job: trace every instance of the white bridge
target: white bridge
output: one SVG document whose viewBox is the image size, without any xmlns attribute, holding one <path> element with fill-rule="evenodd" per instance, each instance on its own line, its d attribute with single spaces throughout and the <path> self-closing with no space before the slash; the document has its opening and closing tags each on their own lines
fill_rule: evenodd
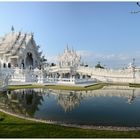
<svg viewBox="0 0 140 140">
<path fill-rule="evenodd" d="M 27 69 L 13 68 L 15 69 L 9 68 L 2 68 L 1 71 L 7 75 L 9 75 L 9 80 L 11 81 L 22 82 L 26 82 L 45 83 L 51 83 L 70 84 L 93 83 L 97 82 L 118 83 L 140 83 L 140 70 L 138 69 L 137 69 L 134 71 L 130 69 L 119 70 L 92 68 L 94 67 L 88 67 L 80 66 L 75 68 L 73 67 L 64 67 L 55 66 L 51 67 L 47 67 L 45 70 L 33 69 Z"/>
<path fill-rule="evenodd" d="M 134 71 L 131 69 L 118 70 L 108 69 L 103 69 L 91 67 L 89 67 L 80 66 L 75 69 L 73 69 L 73 71 L 74 71 L 80 75 L 80 77 L 85 76 L 87 76 L 91 78 L 92 79 L 103 82 L 111 82 L 112 84 L 112 82 L 116 83 L 114 82 L 123 83 L 140 83 L 140 70 L 138 69 L 137 69 Z M 51 74 L 60 73 L 72 73 L 72 70 L 70 67 L 65 67 L 53 66 L 55 67 L 51 67 L 47 69 L 48 73 L 53 73 Z M 84 78 L 79 78 L 82 79 Z"/>
</svg>

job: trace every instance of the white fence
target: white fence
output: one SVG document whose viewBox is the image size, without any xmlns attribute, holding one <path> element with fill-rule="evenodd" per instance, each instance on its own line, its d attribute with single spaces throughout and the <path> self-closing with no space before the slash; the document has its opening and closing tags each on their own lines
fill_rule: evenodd
<svg viewBox="0 0 140 140">
<path fill-rule="evenodd" d="M 0 73 L 0 91 L 3 91 L 7 89 L 8 83 L 8 76 L 2 73 Z"/>
<path fill-rule="evenodd" d="M 87 67 L 79 67 L 76 69 L 74 69 L 76 73 L 78 73 L 81 75 L 87 75 L 91 77 L 90 79 L 88 78 L 79 79 L 71 78 L 58 78 L 52 77 L 54 78 L 47 77 L 48 74 L 68 72 L 71 73 L 71 69 L 69 68 L 62 68 L 54 66 L 56 67 L 52 68 L 54 67 L 48 67 L 46 71 L 44 71 L 37 69 L 32 70 L 28 69 L 18 69 L 20 68 L 13 69 L 5 68 L 1 69 L 1 71 L 10 77 L 10 81 L 14 81 L 18 82 L 18 81 L 23 82 L 27 82 L 46 83 L 60 83 L 75 84 L 80 83 L 100 81 L 103 82 L 112 82 L 131 83 L 140 83 L 140 70 L 135 71 L 135 77 L 134 75 L 134 71 L 130 70 L 132 69 L 120 70 L 102 69 L 98 69 Z"/>
<path fill-rule="evenodd" d="M 96 82 L 96 79 L 82 79 L 68 78 L 44 78 L 44 83 L 56 83 L 60 84 L 58 83 L 63 84 L 79 84 L 83 83 Z"/>
</svg>

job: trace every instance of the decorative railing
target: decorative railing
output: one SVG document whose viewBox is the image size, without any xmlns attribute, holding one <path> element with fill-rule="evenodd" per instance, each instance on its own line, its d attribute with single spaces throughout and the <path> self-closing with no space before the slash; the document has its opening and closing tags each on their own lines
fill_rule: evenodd
<svg viewBox="0 0 140 140">
<path fill-rule="evenodd" d="M 96 82 L 96 79 L 82 79 L 68 78 L 44 78 L 44 83 L 48 83 L 48 82 L 52 83 L 56 83 L 60 84 L 58 83 L 62 84 L 60 83 L 64 84 L 62 83 L 71 84 L 79 84 L 83 83 L 87 82 L 85 83 L 90 82 Z"/>
<path fill-rule="evenodd" d="M 48 82 L 59 83 L 80 83 L 89 82 L 90 79 L 91 81 L 96 79 L 97 81 L 108 82 L 131 82 L 140 83 L 140 71 L 135 71 L 135 77 L 133 77 L 134 72 L 130 69 L 120 70 L 102 69 L 97 69 L 90 67 L 79 67 L 75 68 L 69 67 L 65 67 L 61 68 L 61 67 L 56 66 L 54 67 L 48 67 L 45 71 L 37 69 L 31 70 L 33 69 L 29 69 L 9 68 L 4 68 L 0 70 L 7 75 L 9 75 L 10 81 L 30 82 L 44 83 Z M 73 72 L 73 69 L 75 74 L 79 73 L 81 79 L 74 77 L 76 78 L 61 78 L 63 77 L 55 78 L 59 75 L 56 74 L 60 72 L 62 75 L 63 71 L 64 73 L 68 72 L 69 73 Z M 82 75 L 85 75 L 84 78 L 81 78 Z M 89 77 L 91 78 L 86 78 Z M 89 76 L 86 76 L 87 75 Z"/>
<path fill-rule="evenodd" d="M 0 75 L 0 91 L 3 91 L 7 89 L 8 83 L 8 75 L 5 74 L 1 72 Z"/>
<path fill-rule="evenodd" d="M 129 69 L 121 70 L 106 69 L 95 68 L 85 67 L 78 67 L 77 71 L 80 73 L 83 73 L 91 75 L 103 76 L 116 77 L 133 77 L 133 72 L 130 70 Z"/>
</svg>

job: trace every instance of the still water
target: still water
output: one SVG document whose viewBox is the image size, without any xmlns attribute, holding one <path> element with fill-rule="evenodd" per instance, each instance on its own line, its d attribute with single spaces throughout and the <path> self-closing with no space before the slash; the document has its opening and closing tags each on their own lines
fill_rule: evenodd
<svg viewBox="0 0 140 140">
<path fill-rule="evenodd" d="M 121 87 L 116 87 L 110 86 L 103 89 L 91 91 L 61 91 L 57 90 L 39 89 L 22 89 L 13 91 L 9 91 L 0 93 L 0 108 L 5 110 L 11 112 L 21 115 L 40 119 L 57 121 L 61 122 L 79 124 L 93 125 L 97 125 L 126 126 L 140 126 L 140 89 L 125 87 L 119 86 Z"/>
</svg>

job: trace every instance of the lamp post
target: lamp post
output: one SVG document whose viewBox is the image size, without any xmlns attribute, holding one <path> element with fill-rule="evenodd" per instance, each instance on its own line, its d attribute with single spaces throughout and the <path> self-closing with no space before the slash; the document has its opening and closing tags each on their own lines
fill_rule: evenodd
<svg viewBox="0 0 140 140">
<path fill-rule="evenodd" d="M 133 76 L 134 82 L 135 84 L 135 58 L 133 58 L 132 68 L 133 72 Z"/>
</svg>

